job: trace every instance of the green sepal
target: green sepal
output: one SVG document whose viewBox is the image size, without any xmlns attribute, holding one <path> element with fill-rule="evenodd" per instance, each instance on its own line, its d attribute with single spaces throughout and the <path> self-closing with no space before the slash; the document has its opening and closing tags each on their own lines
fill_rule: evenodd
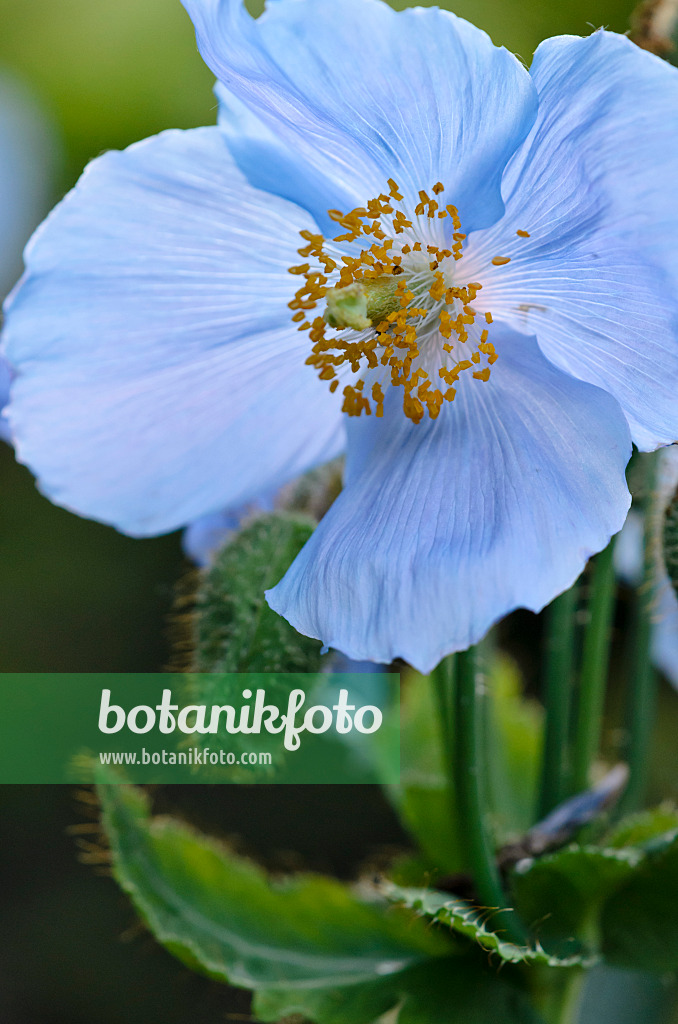
<svg viewBox="0 0 678 1024">
<path fill-rule="evenodd" d="M 314 523 L 306 517 L 280 512 L 259 516 L 239 531 L 219 553 L 203 578 L 196 597 L 194 629 L 195 650 L 194 671 L 204 673 L 269 672 L 317 672 L 321 665 L 321 643 L 298 633 L 266 603 L 264 592 L 278 583 L 313 532 Z"/>
</svg>

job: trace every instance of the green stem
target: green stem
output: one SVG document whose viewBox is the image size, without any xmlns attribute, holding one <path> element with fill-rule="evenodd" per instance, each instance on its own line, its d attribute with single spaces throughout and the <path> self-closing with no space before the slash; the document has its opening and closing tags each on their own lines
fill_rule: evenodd
<svg viewBox="0 0 678 1024">
<path fill-rule="evenodd" d="M 548 1024 L 578 1024 L 581 1006 L 584 985 L 586 978 L 586 972 L 580 968 L 572 968 L 556 972 L 550 969 L 547 974 L 547 981 L 541 981 L 546 993 L 542 998 L 537 1000 L 540 1012 Z"/>
<path fill-rule="evenodd" d="M 626 711 L 627 747 L 626 758 L 630 769 L 629 782 L 619 807 L 619 814 L 632 813 L 642 807 L 645 798 L 651 741 L 656 716 L 657 678 L 651 662 L 652 615 L 656 586 L 655 538 L 656 518 L 654 487 L 654 460 L 647 458 L 646 467 L 644 510 L 644 579 L 634 596 L 632 625 L 630 631 L 630 648 L 628 660 L 631 672 Z"/>
<path fill-rule="evenodd" d="M 431 675 L 438 712 L 438 717 L 443 753 L 443 759 L 447 782 L 450 793 L 454 792 L 455 781 L 453 771 L 454 747 L 453 727 L 454 705 L 455 675 L 455 656 L 453 655 L 441 662 Z"/>
<path fill-rule="evenodd" d="M 575 616 L 578 599 L 578 589 L 577 584 L 555 599 L 548 609 L 545 660 L 544 666 L 546 719 L 539 808 L 539 818 L 543 818 L 569 795 L 569 779 L 570 769 L 568 743 L 569 739 L 573 685 L 575 634 Z"/>
<path fill-rule="evenodd" d="M 455 740 L 454 777 L 459 819 L 464 824 L 461 838 L 465 845 L 466 858 L 474 881 L 480 903 L 489 908 L 503 909 L 502 923 L 514 941 L 524 943 L 526 939 L 524 931 L 516 916 L 507 906 L 497 865 L 492 837 L 488 826 L 482 773 L 483 747 L 481 697 L 475 653 L 473 649 L 457 655 L 455 701 Z"/>
<path fill-rule="evenodd" d="M 576 793 L 589 787 L 591 766 L 599 750 L 608 669 L 612 621 L 616 585 L 613 561 L 614 541 L 595 558 L 591 584 L 590 609 L 590 618 L 585 634 L 579 694 L 579 700 L 573 770 L 573 789 Z"/>
</svg>

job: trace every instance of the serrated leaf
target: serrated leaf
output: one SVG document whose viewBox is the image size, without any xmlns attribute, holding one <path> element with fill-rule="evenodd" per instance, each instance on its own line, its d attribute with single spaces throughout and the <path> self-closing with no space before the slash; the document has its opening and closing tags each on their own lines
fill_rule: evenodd
<svg viewBox="0 0 678 1024">
<path fill-rule="evenodd" d="M 320 642 L 297 633 L 284 619 L 268 607 L 263 593 L 280 580 L 313 532 L 314 525 L 311 519 L 280 512 L 258 517 L 239 531 L 219 553 L 204 577 L 196 598 L 195 621 L 195 671 L 205 673 L 269 672 L 275 673 L 316 672 L 321 666 Z"/>
<path fill-rule="evenodd" d="M 351 987 L 386 978 L 425 960 L 448 953 L 451 945 L 412 917 L 380 903 L 366 903 L 334 880 L 317 876 L 302 876 L 282 882 L 271 882 L 259 868 L 171 818 L 151 818 L 147 796 L 137 788 L 115 785 L 99 787 L 104 825 L 111 844 L 114 874 L 158 940 L 182 960 L 219 980 L 252 989 L 279 987 Z"/>
<path fill-rule="evenodd" d="M 500 933 L 491 929 L 492 915 L 450 894 L 430 889 L 400 887 L 388 883 L 384 888 L 386 895 L 397 903 L 406 906 L 432 921 L 445 925 L 457 933 L 475 942 L 484 949 L 496 954 L 504 962 L 516 964 L 538 964 L 556 968 L 568 968 L 591 963 L 577 954 L 563 959 L 549 954 L 540 947 L 522 946 L 502 938 Z"/>
<path fill-rule="evenodd" d="M 644 857 L 642 851 L 634 848 L 606 849 L 590 846 L 572 846 L 536 859 L 519 862 L 511 876 L 512 900 L 521 918 L 538 936 L 545 948 L 559 956 L 566 956 L 575 951 L 583 952 L 588 947 L 589 956 L 598 952 L 597 922 L 603 902 L 630 878 Z"/>
<path fill-rule="evenodd" d="M 601 916 L 603 950 L 606 960 L 612 965 L 630 969 L 669 973 L 678 969 L 678 841 L 675 836 L 671 841 L 647 852 L 638 868 L 604 905 Z"/>
<path fill-rule="evenodd" d="M 671 805 L 665 804 L 653 809 L 637 813 L 624 819 L 611 831 L 604 837 L 604 845 L 609 848 L 639 847 L 644 848 L 670 844 L 678 830 L 678 810 Z"/>
<path fill-rule="evenodd" d="M 321 1024 L 373 1024 L 386 1013 L 389 1024 L 512 1024 L 543 1024 L 515 979 L 510 980 L 507 968 L 501 973 L 490 969 L 478 956 L 437 959 L 414 967 L 398 975 L 373 985 L 332 992 L 303 990 L 259 993 L 255 996 L 254 1009 L 259 1019 L 266 1022 L 303 1017 Z"/>
</svg>

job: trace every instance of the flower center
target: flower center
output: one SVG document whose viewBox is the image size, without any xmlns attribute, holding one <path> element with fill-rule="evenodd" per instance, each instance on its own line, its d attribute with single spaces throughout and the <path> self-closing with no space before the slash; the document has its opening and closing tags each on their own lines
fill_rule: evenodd
<svg viewBox="0 0 678 1024">
<path fill-rule="evenodd" d="M 403 198 L 394 180 L 388 182 L 391 191 L 346 214 L 330 209 L 329 216 L 345 230 L 330 241 L 307 230 L 300 233 L 306 244 L 298 250 L 303 259 L 314 260 L 289 269 L 292 274 L 303 276 L 304 282 L 289 305 L 300 331 L 308 331 L 313 349 L 306 362 L 314 367 L 334 392 L 340 385 L 340 376 L 353 374 L 352 382 L 345 385 L 343 411 L 352 416 L 371 413 L 373 403 L 377 417 L 383 415 L 386 386 L 403 388 L 403 413 L 418 424 L 426 413 L 435 420 L 444 402 L 453 402 L 460 374 L 471 369 L 473 378 L 487 382 L 497 355 L 489 339 L 490 313 L 479 314 L 472 305 L 483 286 L 478 282 L 461 283 L 455 268 L 462 257 L 465 238 L 456 206 L 440 207 L 437 197 L 445 190 L 441 182 L 432 187 L 433 198 L 422 190 L 412 218 L 402 206 Z M 310 316 L 323 299 L 326 304 L 324 315 Z M 496 267 L 509 263 L 509 257 L 496 257 L 492 262 Z"/>
</svg>

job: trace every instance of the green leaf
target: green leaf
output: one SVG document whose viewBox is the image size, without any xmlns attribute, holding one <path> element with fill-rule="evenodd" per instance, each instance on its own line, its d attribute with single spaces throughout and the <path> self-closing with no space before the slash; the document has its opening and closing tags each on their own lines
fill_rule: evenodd
<svg viewBox="0 0 678 1024">
<path fill-rule="evenodd" d="M 442 742 L 439 730 L 438 711 L 433 697 L 431 681 L 412 672 L 401 691 L 401 766 L 400 785 L 389 789 L 388 793 L 404 824 L 416 840 L 428 865 L 442 872 L 454 873 L 464 869 L 453 799 L 448 793 L 446 777 L 443 766 Z"/>
<path fill-rule="evenodd" d="M 663 972 L 678 971 L 678 839 L 673 833 L 673 838 L 648 850 L 638 868 L 604 905 L 601 917 L 601 928 L 605 958 L 612 965 L 631 969 Z"/>
<path fill-rule="evenodd" d="M 195 617 L 195 671 L 203 673 L 268 672 L 288 673 L 317 671 L 321 666 L 320 642 L 297 633 L 284 619 L 268 607 L 263 593 L 280 580 L 313 532 L 314 524 L 310 519 L 286 513 L 274 513 L 257 518 L 247 525 L 221 550 L 205 575 L 197 595 Z"/>
<path fill-rule="evenodd" d="M 663 556 L 668 576 L 677 595 L 678 595 L 678 489 L 666 506 L 662 538 Z"/>
<path fill-rule="evenodd" d="M 447 926 L 455 932 L 477 943 L 484 949 L 496 954 L 503 962 L 512 963 L 539 964 L 551 967 L 570 967 L 584 965 L 587 961 L 576 955 L 565 958 L 552 956 L 540 947 L 521 946 L 502 938 L 498 931 L 493 931 L 488 925 L 491 915 L 452 895 L 431 889 L 407 888 L 387 884 L 382 889 L 390 899 L 411 909 L 431 920 Z"/>
<path fill-rule="evenodd" d="M 543 712 L 539 704 L 524 697 L 522 680 L 516 664 L 508 657 L 500 655 L 493 659 L 487 681 L 489 725 L 490 734 L 493 738 L 488 760 L 489 813 L 499 845 L 512 842 L 521 837 L 534 822 L 541 763 Z"/>
<path fill-rule="evenodd" d="M 472 956 L 444 958 L 418 965 L 398 975 L 372 985 L 328 992 L 307 990 L 257 993 L 254 1003 L 255 1014 L 263 1021 L 277 1021 L 298 1015 L 323 1024 L 372 1024 L 388 1012 L 388 1024 L 511 1024 L 542 1024 L 515 978 L 511 979 L 506 969 L 501 973 L 491 969 L 480 957 Z"/>
<path fill-rule="evenodd" d="M 451 944 L 409 915 L 382 902 L 367 903 L 353 895 L 348 888 L 331 879 L 307 875 L 280 882 L 270 881 L 259 868 L 172 819 L 150 817 L 147 797 L 141 790 L 121 785 L 100 786 L 104 823 L 112 849 L 114 874 L 158 940 L 183 961 L 217 979 L 252 989 L 288 987 L 344 988 L 383 980 L 427 959 L 449 953 Z"/>
<path fill-rule="evenodd" d="M 604 839 L 604 846 L 609 848 L 638 847 L 642 848 L 669 845 L 678 829 L 678 810 L 672 804 L 665 804 L 653 809 L 634 814 L 622 820 Z"/>
<path fill-rule="evenodd" d="M 536 933 L 544 947 L 557 956 L 567 956 L 586 947 L 592 954 L 599 951 L 598 918 L 604 900 L 631 877 L 645 854 L 635 848 L 613 849 L 574 845 L 565 849 L 536 859 L 519 862 L 511 876 L 512 900 L 523 921 Z"/>
<path fill-rule="evenodd" d="M 412 672 L 403 688 L 401 708 L 401 785 L 391 790 L 390 795 L 404 823 L 420 846 L 429 870 L 452 874 L 463 872 L 465 868 L 459 838 L 462 827 L 456 816 L 454 797 L 447 789 L 437 710 L 430 681 Z M 518 839 L 532 823 L 536 796 L 540 758 L 542 718 L 537 703 L 525 700 L 522 694 L 520 676 L 511 659 L 502 656 L 494 659 L 487 677 L 487 710 L 491 740 L 488 746 L 488 813 L 493 825 L 498 846 Z"/>
<path fill-rule="evenodd" d="M 112 846 L 114 874 L 158 939 L 189 966 L 219 979 L 255 990 L 254 1014 L 263 1022 L 296 1016 L 323 1024 L 371 1024 L 385 1014 L 396 1024 L 543 1024 L 530 1007 L 518 975 L 492 969 L 479 949 L 457 956 L 455 944 L 401 908 L 357 899 L 346 887 L 329 879 L 308 876 L 273 884 L 261 870 L 173 819 L 150 817 L 147 797 L 140 789 L 105 784 L 99 790 L 104 810 L 104 823 Z"/>
<path fill-rule="evenodd" d="M 666 807 L 636 815 L 621 824 L 607 837 L 606 847 L 574 846 L 537 859 L 519 862 L 511 877 L 513 903 L 525 923 L 534 929 L 544 947 L 556 955 L 563 956 L 583 948 L 600 955 L 612 966 L 641 971 L 672 971 L 678 969 L 678 846 L 675 810 Z"/>
<path fill-rule="evenodd" d="M 578 1024 L 660 1024 L 668 1024 L 665 1014 L 661 1012 L 666 1003 L 666 986 L 661 978 L 644 973 L 626 971 L 600 965 L 589 974 L 584 991 Z"/>
</svg>

